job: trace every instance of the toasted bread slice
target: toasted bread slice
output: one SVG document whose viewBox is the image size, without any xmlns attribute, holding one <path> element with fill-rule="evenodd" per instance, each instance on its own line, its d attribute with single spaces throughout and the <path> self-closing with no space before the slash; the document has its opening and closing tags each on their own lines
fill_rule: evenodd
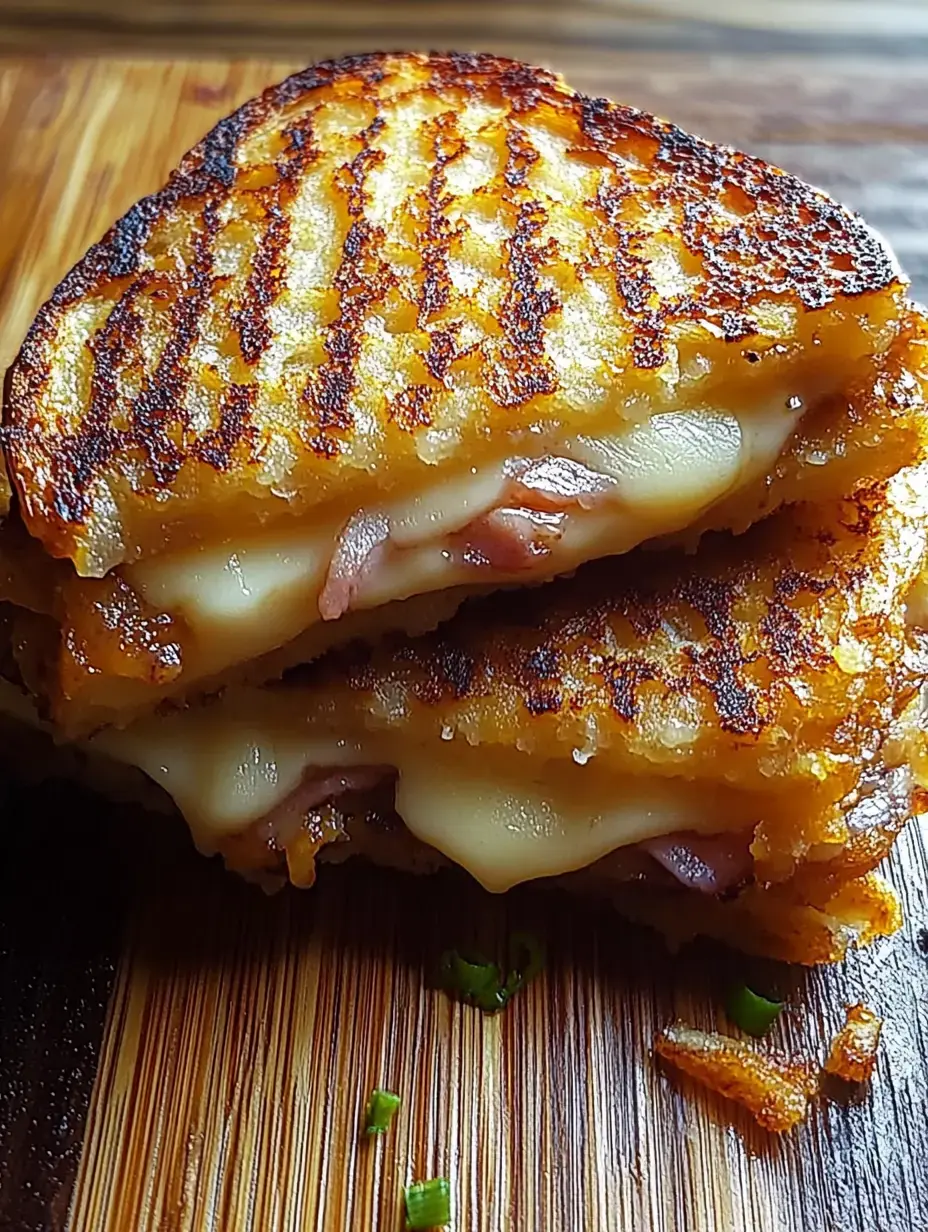
<svg viewBox="0 0 928 1232">
<path fill-rule="evenodd" d="M 494 56 L 367 55 L 313 66 L 238 109 L 186 156 L 164 189 L 134 206 L 63 280 L 40 312 L 11 371 L 6 398 L 6 449 L 27 525 L 53 555 L 70 556 L 81 574 L 99 575 L 115 565 L 216 536 L 229 522 L 258 527 L 335 505 L 348 512 L 499 455 L 501 438 L 530 430 L 611 431 L 659 412 L 718 407 L 740 411 L 809 398 L 889 342 L 902 305 L 902 279 L 885 245 L 859 218 L 808 186 L 757 159 L 700 140 L 634 109 L 579 95 L 549 73 Z"/>
<path fill-rule="evenodd" d="M 906 372 L 923 361 L 899 272 L 883 242 L 856 216 L 784 172 L 627 107 L 578 95 L 552 74 L 491 56 L 375 55 L 316 65 L 246 104 L 190 151 L 163 190 L 135 205 L 63 280 L 36 318 L 6 383 L 2 440 L 21 520 L 47 554 L 73 564 L 57 574 L 63 654 L 55 712 L 74 726 L 117 718 L 293 644 L 323 647 L 353 634 L 360 622 L 304 635 L 316 625 L 425 594 L 527 584 L 689 527 L 743 526 L 811 485 L 818 500 L 905 465 L 913 439 L 886 394 L 886 367 Z"/>
</svg>

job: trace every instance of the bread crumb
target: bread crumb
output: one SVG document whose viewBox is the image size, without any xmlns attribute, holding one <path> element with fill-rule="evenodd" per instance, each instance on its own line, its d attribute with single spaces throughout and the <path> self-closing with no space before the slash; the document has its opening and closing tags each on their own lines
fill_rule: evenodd
<svg viewBox="0 0 928 1232">
<path fill-rule="evenodd" d="M 863 1083 L 869 1081 L 874 1071 L 883 1021 L 876 1013 L 864 1005 L 857 1004 L 847 1007 L 845 1024 L 834 1038 L 824 1067 L 826 1071 L 850 1082 Z"/>
</svg>

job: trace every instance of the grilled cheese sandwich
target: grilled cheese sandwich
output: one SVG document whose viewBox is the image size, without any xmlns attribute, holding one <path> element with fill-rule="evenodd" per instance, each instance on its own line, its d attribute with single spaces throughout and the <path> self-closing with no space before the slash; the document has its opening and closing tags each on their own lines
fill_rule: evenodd
<svg viewBox="0 0 928 1232">
<path fill-rule="evenodd" d="M 0 712 L 68 747 L 73 763 L 185 815 L 198 845 L 249 876 L 311 885 L 317 861 L 359 852 L 410 868 L 460 864 L 492 892 L 540 878 L 618 889 L 634 914 L 675 919 L 766 953 L 816 963 L 898 925 L 898 906 L 872 873 L 922 799 L 926 775 L 928 473 L 925 456 L 928 325 L 883 242 L 853 214 L 779 170 L 628 108 L 576 94 L 550 74 L 490 56 L 378 55 L 316 65 L 245 105 L 188 154 L 163 190 L 135 206 L 62 282 L 39 313 L 5 384 L 0 485 Z"/>
</svg>

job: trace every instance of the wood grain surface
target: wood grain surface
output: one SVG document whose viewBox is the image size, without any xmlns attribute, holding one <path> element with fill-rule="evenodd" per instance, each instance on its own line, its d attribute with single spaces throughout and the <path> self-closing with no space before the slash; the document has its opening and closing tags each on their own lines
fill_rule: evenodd
<svg viewBox="0 0 928 1232">
<path fill-rule="evenodd" d="M 907 911 L 904 933 L 835 969 L 809 975 L 750 963 L 705 946 L 672 958 L 649 935 L 557 895 L 531 890 L 491 899 L 460 874 L 419 881 L 353 865 L 326 871 L 315 891 L 267 898 L 193 856 L 179 827 L 105 808 L 67 787 L 22 790 L 8 785 L 0 807 L 8 833 L 0 908 L 0 1229 L 152 1232 L 401 1229 L 401 1185 L 441 1172 L 453 1183 L 457 1232 L 633 1229 L 637 1232 L 928 1230 L 928 961 L 918 935 L 928 923 L 928 850 L 916 827 L 902 839 L 893 868 Z M 743 27 L 705 52 L 666 42 L 626 47 L 610 34 L 613 6 L 577 5 L 591 32 L 583 47 L 541 24 L 542 5 L 497 6 L 514 22 L 534 13 L 534 29 L 507 49 L 550 62 L 586 91 L 610 94 L 771 157 L 862 208 L 894 243 L 922 298 L 928 298 L 928 98 L 925 58 L 883 52 L 850 32 L 830 55 L 779 39 L 735 55 Z M 6 186 L 0 201 L 0 363 L 7 364 L 37 304 L 91 239 L 141 192 L 156 187 L 179 154 L 235 103 L 286 73 L 288 64 L 226 61 L 9 59 L 0 66 L 0 144 Z M 885 1043 L 873 1089 L 863 1102 L 818 1104 L 808 1124 L 781 1141 L 768 1139 L 741 1114 L 670 1079 L 649 1057 L 652 1033 L 678 1014 L 700 1025 L 725 1022 L 718 1008 L 723 989 L 744 977 L 790 1000 L 774 1043 L 819 1058 L 846 1001 L 863 999 L 886 1014 Z M 532 927 L 549 942 L 548 971 L 498 1019 L 450 1002 L 431 983 L 440 949 L 473 941 L 496 952 L 516 927 Z M 394 1130 L 384 1142 L 361 1142 L 358 1130 L 364 1099 L 374 1084 L 390 1085 L 405 1101 Z M 430 25 L 410 43 L 448 42 Z M 325 52 L 372 45 L 357 34 Z"/>
</svg>

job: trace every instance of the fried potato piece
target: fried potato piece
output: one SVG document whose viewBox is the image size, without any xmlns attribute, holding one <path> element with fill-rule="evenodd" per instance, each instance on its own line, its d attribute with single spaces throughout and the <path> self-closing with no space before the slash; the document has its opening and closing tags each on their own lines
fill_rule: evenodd
<svg viewBox="0 0 928 1232">
<path fill-rule="evenodd" d="M 861 1083 L 869 1081 L 875 1069 L 883 1021 L 876 1013 L 863 1004 L 856 1004 L 847 1007 L 845 1024 L 839 1031 L 832 1042 L 824 1069 L 848 1082 Z"/>
<path fill-rule="evenodd" d="M 717 1033 L 708 1033 L 678 1022 L 665 1029 L 655 1040 L 654 1049 L 656 1054 L 696 1081 L 723 1096 L 744 1106 L 764 1129 L 779 1133 L 789 1131 L 805 1118 L 809 1102 L 817 1090 L 817 1084 L 808 1065 L 761 1054 L 745 1042 Z"/>
<path fill-rule="evenodd" d="M 242 531 L 286 518 L 370 507 L 388 491 L 409 491 L 500 454 L 500 443 L 532 431 L 612 432 L 660 412 L 717 406 L 752 415 L 754 408 L 804 406 L 837 389 L 891 345 L 904 311 L 904 280 L 882 241 L 860 219 L 819 192 L 757 159 L 698 139 L 635 109 L 577 94 L 551 73 L 492 56 L 376 54 L 317 64 L 243 105 L 189 153 L 161 191 L 137 203 L 60 283 L 36 319 L 7 380 L 3 443 L 26 525 L 52 555 L 70 557 L 80 574 L 93 575 L 178 545 L 220 538 L 231 521 Z"/>
</svg>

